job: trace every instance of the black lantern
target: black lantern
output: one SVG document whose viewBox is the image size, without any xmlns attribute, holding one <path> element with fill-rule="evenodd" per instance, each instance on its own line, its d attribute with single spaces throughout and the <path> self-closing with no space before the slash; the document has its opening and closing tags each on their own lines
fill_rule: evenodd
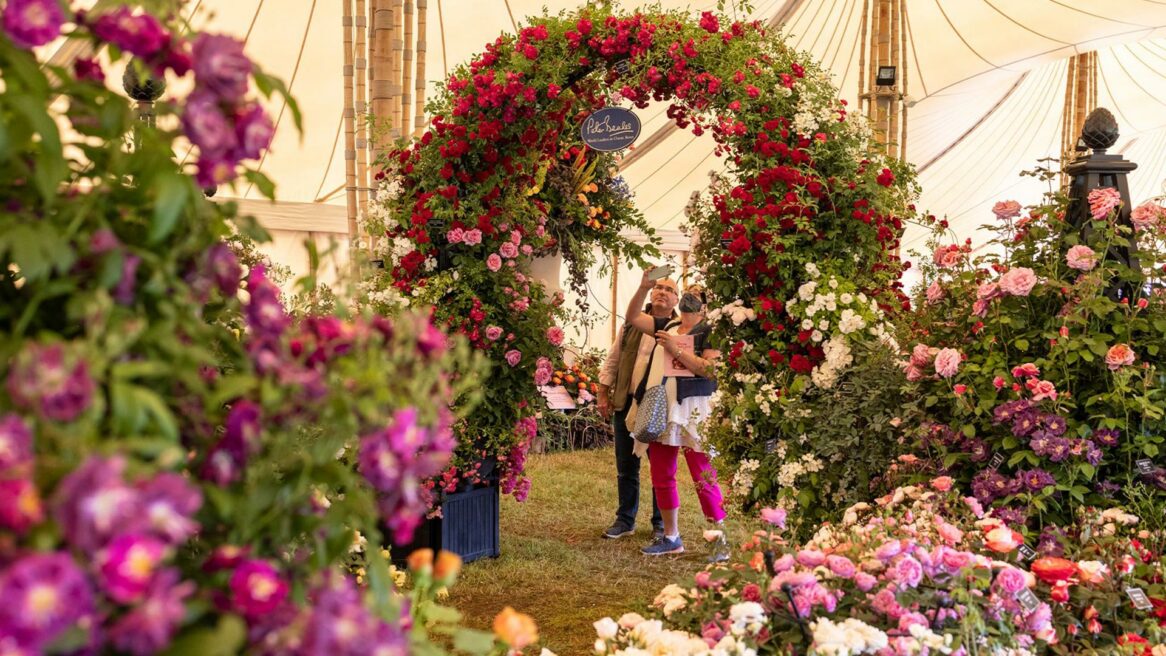
<svg viewBox="0 0 1166 656">
<path fill-rule="evenodd" d="M 894 86 L 896 81 L 896 72 L 897 70 L 895 66 L 879 66 L 877 70 L 875 81 L 876 86 L 885 87 Z"/>
</svg>

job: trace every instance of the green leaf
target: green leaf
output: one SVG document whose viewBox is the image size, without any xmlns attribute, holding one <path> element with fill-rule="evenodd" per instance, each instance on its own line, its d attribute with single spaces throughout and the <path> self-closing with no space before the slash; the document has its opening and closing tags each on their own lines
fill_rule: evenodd
<svg viewBox="0 0 1166 656">
<path fill-rule="evenodd" d="M 219 618 L 217 626 L 213 628 L 207 627 L 196 628 L 179 636 L 163 654 L 167 656 L 235 656 L 246 644 L 246 626 L 242 619 L 235 615 L 224 615 Z"/>
<path fill-rule="evenodd" d="M 1029 342 L 1025 339 L 1016 339 L 1014 342 L 1015 347 L 1021 351 L 1027 351 L 1029 347 Z"/>
<path fill-rule="evenodd" d="M 962 428 L 962 432 L 964 436 L 970 439 L 975 437 L 976 433 L 975 427 L 970 424 L 965 424 Z"/>
<path fill-rule="evenodd" d="M 57 198 L 57 186 L 65 177 L 68 171 L 67 164 L 63 155 L 59 131 L 56 124 L 42 105 L 31 96 L 18 96 L 9 98 L 9 102 L 16 112 L 24 117 L 40 138 L 39 145 L 40 155 L 34 168 L 34 178 L 39 191 L 47 205 Z"/>
<path fill-rule="evenodd" d="M 275 200 L 275 185 L 273 181 L 261 172 L 254 170 L 248 170 L 244 172 L 244 177 L 255 186 L 264 197 L 270 200 Z"/>
<path fill-rule="evenodd" d="M 449 607 L 434 604 L 426 607 L 424 611 L 427 621 L 448 624 L 455 624 L 461 621 L 462 616 L 460 612 L 456 609 Z"/>
<path fill-rule="evenodd" d="M 488 632 L 469 629 L 463 629 L 454 634 L 454 650 L 461 652 L 467 652 L 473 654 L 483 654 L 488 652 L 493 648 L 495 640 L 494 635 Z"/>
<path fill-rule="evenodd" d="M 156 181 L 156 196 L 153 220 L 149 236 L 149 242 L 155 244 L 161 241 L 172 232 L 183 209 L 190 197 L 189 193 L 190 185 L 189 181 L 182 176 L 175 174 L 162 174 Z"/>
<path fill-rule="evenodd" d="M 1151 457 L 1155 457 L 1159 454 L 1159 450 L 1156 444 L 1148 443 L 1143 445 L 1143 451 L 1146 456 Z"/>
<path fill-rule="evenodd" d="M 1091 480 L 1094 476 L 1096 471 L 1094 466 L 1088 463 L 1081 463 L 1079 466 L 1079 471 L 1085 476 L 1086 480 Z"/>
</svg>

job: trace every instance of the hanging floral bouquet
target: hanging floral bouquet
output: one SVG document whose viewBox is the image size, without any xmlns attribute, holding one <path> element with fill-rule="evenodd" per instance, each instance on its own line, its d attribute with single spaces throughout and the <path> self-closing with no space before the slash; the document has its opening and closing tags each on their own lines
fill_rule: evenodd
<svg viewBox="0 0 1166 656">
<path fill-rule="evenodd" d="M 1089 193 L 1086 222 L 1077 229 L 1066 223 L 1063 202 L 1041 206 L 1024 216 L 1016 201 L 996 203 L 998 237 L 984 250 L 938 241 L 918 297 L 910 360 L 904 365 L 930 420 L 920 436 L 927 451 L 983 502 L 1009 508 L 1019 522 L 1064 524 L 1073 520 L 1078 506 L 1119 502 L 1139 479 L 1166 490 L 1166 470 L 1159 461 L 1166 428 L 1166 385 L 1159 365 L 1166 348 L 1166 299 L 1152 281 L 1166 263 L 1166 252 L 1161 248 L 1162 210 L 1151 202 L 1132 210 L 1132 227 L 1118 220 L 1124 213 L 1117 191 L 1105 187 Z M 1142 243 L 1129 262 L 1120 252 L 1132 241 Z"/>
</svg>

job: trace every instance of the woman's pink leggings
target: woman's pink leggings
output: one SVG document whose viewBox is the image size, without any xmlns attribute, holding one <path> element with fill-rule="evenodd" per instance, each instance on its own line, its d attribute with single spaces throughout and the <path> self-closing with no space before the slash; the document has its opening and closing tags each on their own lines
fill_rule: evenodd
<svg viewBox="0 0 1166 656">
<path fill-rule="evenodd" d="M 680 447 L 651 443 L 648 452 L 652 482 L 658 504 L 662 510 L 670 510 L 678 508 L 680 504 L 676 477 Z M 725 516 L 722 494 L 717 481 L 717 473 L 711 464 L 707 454 L 684 447 L 684 453 L 688 468 L 697 489 L 698 496 L 704 515 L 710 521 L 719 523 Z"/>
</svg>

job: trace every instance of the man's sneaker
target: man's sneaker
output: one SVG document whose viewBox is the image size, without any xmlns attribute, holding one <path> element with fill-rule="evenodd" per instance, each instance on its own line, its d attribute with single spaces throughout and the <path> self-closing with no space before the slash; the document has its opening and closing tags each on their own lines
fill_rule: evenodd
<svg viewBox="0 0 1166 656">
<path fill-rule="evenodd" d="M 617 522 L 603 532 L 602 537 L 609 539 L 617 539 L 634 534 L 634 529 Z"/>
<path fill-rule="evenodd" d="M 730 557 L 730 548 L 726 537 L 722 534 L 710 543 L 710 552 L 707 561 L 710 563 L 718 563 L 728 561 Z"/>
<path fill-rule="evenodd" d="M 641 549 L 643 554 L 651 556 L 680 553 L 684 551 L 683 543 L 679 536 L 673 539 L 663 536 Z"/>
</svg>

